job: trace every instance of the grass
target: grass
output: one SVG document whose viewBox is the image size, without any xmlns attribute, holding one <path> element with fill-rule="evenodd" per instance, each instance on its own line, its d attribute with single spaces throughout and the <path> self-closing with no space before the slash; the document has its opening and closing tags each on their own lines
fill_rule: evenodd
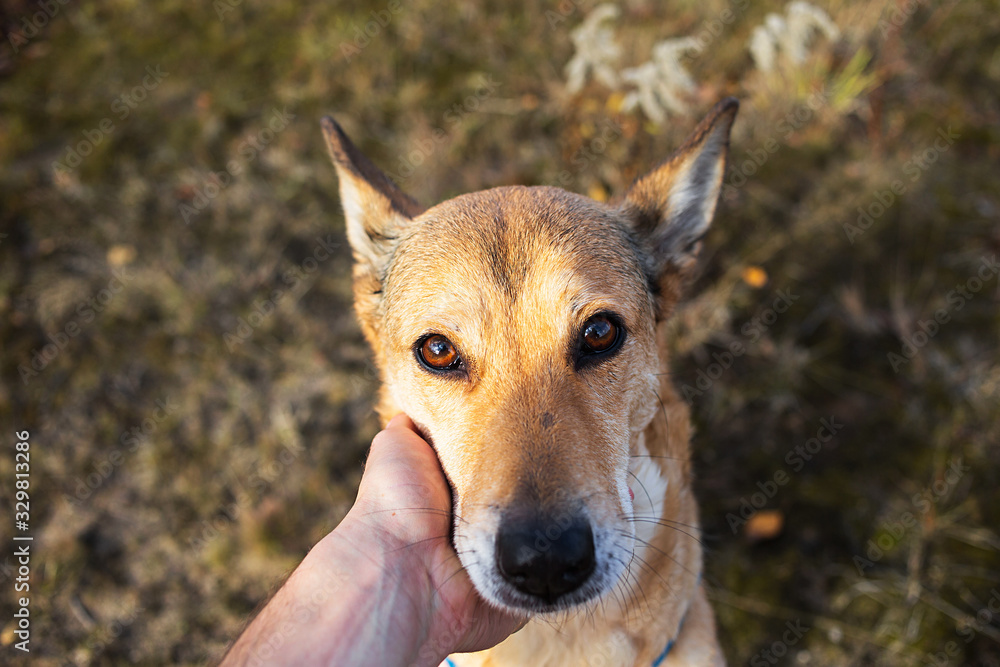
<svg viewBox="0 0 1000 667">
<path fill-rule="evenodd" d="M 1000 288 L 995 274 L 967 297 L 956 294 L 1000 248 L 1000 103 L 1000 8 L 996 2 L 902 3 L 824 2 L 843 34 L 835 45 L 819 39 L 806 63 L 767 74 L 756 70 L 745 48 L 751 32 L 779 3 L 748 4 L 688 66 L 698 86 L 689 115 L 656 127 L 639 111 L 621 112 L 621 95 L 594 82 L 576 96 L 565 94 L 563 68 L 574 52 L 568 34 L 593 6 L 537 2 L 404 3 L 367 43 L 356 38 L 385 2 L 112 2 L 62 4 L 26 44 L 10 38 L 39 7 L 22 0 L 0 12 L 6 36 L 0 51 L 0 418 L 6 443 L 14 430 L 30 429 L 32 446 L 32 664 L 192 664 L 217 660 L 250 614 L 315 541 L 337 524 L 353 500 L 364 452 L 378 426 L 371 409 L 377 378 L 351 312 L 350 267 L 334 175 L 323 150 L 317 119 L 332 112 L 371 157 L 426 203 L 502 183 L 553 184 L 604 198 L 670 153 L 712 102 L 730 93 L 742 98 L 726 191 L 706 244 L 702 273 L 670 328 L 677 386 L 687 387 L 697 426 L 694 448 L 708 555 L 706 576 L 730 664 L 758 664 L 781 651 L 780 664 L 921 665 L 1000 664 L 1000 617 L 987 607 L 1000 582 L 997 488 L 1000 484 Z M 615 26 L 627 66 L 643 62 L 657 40 L 701 32 L 728 2 L 630 3 Z M 762 492 L 784 528 L 763 540 L 729 518 Z M 0 619 L 13 612 L 12 571 L 4 560 Z M 54 170 L 73 147 L 93 147 L 74 169 Z M 811 628 L 791 645 L 780 646 L 787 621 Z M 13 624 L 0 620 L 2 651 L 12 656 Z M 723 364 L 716 359 L 735 341 L 747 352 Z M 884 210 L 857 236 L 858 212 Z M 605 144 L 594 140 L 610 121 L 620 136 Z M 919 336 L 939 310 L 948 317 L 925 339 Z M 0 478 L 13 480 L 13 457 L 2 456 Z M 838 424 L 834 437 L 820 441 L 822 419 Z M 904 340 L 924 343 L 901 363 Z M 264 132 L 283 111 L 290 115 L 281 130 Z M 781 292 L 790 303 L 785 313 L 770 312 Z M 942 151 L 933 142 L 950 128 L 953 141 Z M 0 497 L 11 507 L 12 489 L 4 480 Z M 327 260 L 315 260 L 318 246 L 334 248 Z M 766 493 L 779 471 L 788 481 Z"/>
</svg>

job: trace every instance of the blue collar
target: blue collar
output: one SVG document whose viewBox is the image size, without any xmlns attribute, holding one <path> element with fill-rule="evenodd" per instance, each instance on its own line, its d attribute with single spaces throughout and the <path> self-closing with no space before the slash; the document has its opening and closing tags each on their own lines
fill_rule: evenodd
<svg viewBox="0 0 1000 667">
<path fill-rule="evenodd" d="M 662 653 L 656 658 L 652 664 L 652 667 L 659 667 L 669 655 L 676 642 L 676 638 L 669 640 Z M 688 613 L 690 610 L 690 605 L 681 620 L 678 626 L 677 633 L 677 637 L 679 637 Z M 700 585 L 700 574 L 699 579 L 698 585 Z"/>
<path fill-rule="evenodd" d="M 661 654 L 656 658 L 652 664 L 652 667 L 659 667 L 667 657 L 675 644 L 675 640 L 671 639 L 667 644 L 665 648 Z"/>
</svg>

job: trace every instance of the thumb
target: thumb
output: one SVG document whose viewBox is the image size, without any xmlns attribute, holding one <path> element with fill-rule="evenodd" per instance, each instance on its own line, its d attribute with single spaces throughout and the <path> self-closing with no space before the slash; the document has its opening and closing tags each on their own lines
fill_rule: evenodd
<svg viewBox="0 0 1000 667">
<path fill-rule="evenodd" d="M 388 423 L 385 429 L 375 436 L 366 462 L 356 504 L 366 505 L 373 509 L 435 508 L 450 511 L 450 491 L 434 450 L 418 433 L 412 420 L 406 414 L 399 414 Z"/>
</svg>

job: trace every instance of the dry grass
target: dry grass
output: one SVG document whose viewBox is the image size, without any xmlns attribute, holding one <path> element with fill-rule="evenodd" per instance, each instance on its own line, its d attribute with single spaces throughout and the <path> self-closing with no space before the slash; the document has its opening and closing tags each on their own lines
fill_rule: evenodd
<svg viewBox="0 0 1000 667">
<path fill-rule="evenodd" d="M 1000 614 L 976 616 L 1000 587 L 1000 419 L 1000 282 L 994 275 L 958 307 L 951 292 L 1000 249 L 1000 102 L 1000 7 L 994 2 L 920 2 L 900 27 L 882 28 L 906 4 L 832 0 L 824 5 L 844 33 L 800 67 L 766 75 L 754 68 L 745 47 L 753 27 L 782 4 L 748 5 L 689 66 L 699 86 L 690 115 L 656 128 L 640 112 L 620 113 L 620 97 L 594 83 L 575 96 L 565 94 L 562 69 L 573 53 L 569 35 L 591 2 L 550 26 L 554 2 L 408 3 L 349 63 L 341 50 L 386 2 L 220 2 L 76 3 L 64 6 L 15 54 L 9 35 L 0 46 L 0 421 L 5 444 L 22 428 L 33 434 L 33 664 L 191 664 L 218 659 L 250 612 L 350 506 L 367 444 L 378 426 L 370 410 L 376 379 L 350 309 L 349 264 L 334 175 L 321 146 L 318 117 L 332 111 L 375 161 L 394 174 L 414 166 L 403 185 L 424 203 L 501 183 L 554 184 L 569 169 L 568 189 L 603 197 L 669 153 L 712 101 L 731 93 L 744 101 L 734 136 L 730 183 L 706 246 L 704 271 L 673 326 L 676 382 L 689 387 L 698 429 L 694 444 L 708 551 L 707 573 L 730 662 L 758 664 L 791 619 L 811 628 L 780 660 L 788 664 L 920 665 L 955 642 L 949 665 L 1000 665 Z M 663 3 L 630 2 L 617 24 L 627 66 L 641 63 L 657 40 L 696 33 L 729 5 L 721 0 Z M 784 518 L 780 535 L 755 543 L 726 519 L 780 470 L 790 477 L 766 502 Z M 907 187 L 853 244 L 843 229 L 896 180 Z M 941 308 L 950 319 L 896 372 L 888 358 Z M 76 334 L 26 382 L 18 369 L 73 323 Z M 785 456 L 816 436 L 823 418 L 844 425 L 801 466 Z M 99 130 L 101 139 L 75 169 L 55 171 L 52 163 Z M 911 181 L 913 164 L 949 126 L 959 136 Z M 715 380 L 698 382 L 732 341 L 747 347 Z M 0 13 L 9 32 L 39 8 L 23 0 Z M 284 108 L 294 117 L 259 148 L 250 143 Z M 771 139 L 778 147 L 736 187 L 732 179 Z M 13 458 L 0 456 L 0 496 L 10 508 Z M 14 585 L 3 568 L 0 618 L 11 618 Z M 592 138 L 610 120 L 621 134 L 598 152 Z M 212 175 L 235 160 L 240 173 L 216 192 Z M 781 289 L 796 298 L 773 322 L 767 311 Z M 312 263 L 316 244 L 337 245 L 329 260 Z M 10 622 L 1 620 L 3 653 L 12 655 Z M 148 66 L 166 74 L 139 93 Z M 969 469 L 948 475 L 956 460 Z"/>
</svg>

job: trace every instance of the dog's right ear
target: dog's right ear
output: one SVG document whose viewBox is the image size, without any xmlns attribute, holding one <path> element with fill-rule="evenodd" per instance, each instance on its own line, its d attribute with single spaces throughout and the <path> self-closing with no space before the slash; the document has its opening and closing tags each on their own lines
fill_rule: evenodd
<svg viewBox="0 0 1000 667">
<path fill-rule="evenodd" d="M 355 146 L 332 118 L 323 117 L 321 124 L 331 158 L 338 174 L 340 194 L 345 215 L 347 236 L 357 263 L 355 274 L 356 279 L 363 278 L 365 273 L 380 283 L 387 262 L 395 245 L 395 241 L 408 221 L 423 211 L 414 200 L 404 193 Z"/>
<path fill-rule="evenodd" d="M 726 163 L 730 132 L 739 104 L 735 98 L 727 98 L 716 105 L 682 146 L 668 159 L 648 174 L 638 179 L 627 192 L 621 206 L 638 238 L 647 251 L 649 264 L 646 268 L 651 285 L 659 295 L 658 316 L 664 316 L 679 298 L 682 286 L 694 268 L 702 239 L 711 223 L 720 194 Z"/>
</svg>

